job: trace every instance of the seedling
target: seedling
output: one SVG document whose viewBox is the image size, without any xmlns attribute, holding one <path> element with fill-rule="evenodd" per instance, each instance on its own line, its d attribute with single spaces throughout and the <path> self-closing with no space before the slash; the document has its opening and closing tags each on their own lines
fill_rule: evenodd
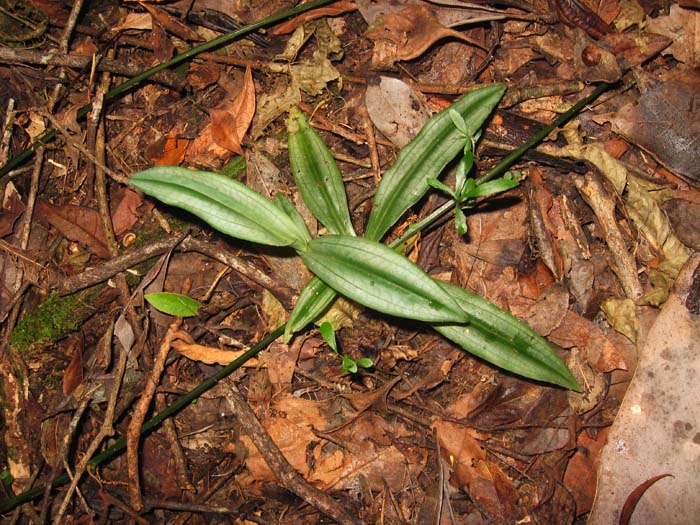
<svg viewBox="0 0 700 525">
<path fill-rule="evenodd" d="M 177 167 L 156 167 L 133 175 L 130 182 L 145 193 L 189 211 L 225 234 L 260 244 L 291 247 L 315 276 L 302 291 L 284 332 L 287 340 L 321 315 L 339 293 L 367 307 L 389 315 L 423 321 L 466 350 L 498 366 L 524 376 L 578 390 L 579 386 L 564 363 L 542 337 L 522 322 L 489 302 L 458 287 L 433 279 L 421 268 L 380 241 L 393 225 L 434 186 L 451 195 L 460 211 L 457 228 L 465 229 L 467 223 L 460 208 L 470 206 L 473 200 L 513 188 L 518 182 L 507 177 L 482 184 L 468 177 L 473 165 L 473 140 L 504 93 L 504 85 L 491 85 L 470 92 L 454 103 L 451 109 L 433 116 L 412 142 L 402 149 L 394 165 L 385 172 L 375 194 L 374 205 L 363 237 L 356 236 L 350 216 L 342 177 L 330 151 L 299 110 L 292 109 L 288 122 L 290 163 L 302 200 L 330 234 L 313 239 L 296 209 L 288 200 L 280 197 L 271 202 L 241 183 L 220 175 Z M 461 152 L 455 191 L 437 180 L 443 170 Z M 352 372 L 352 364 L 344 358 L 343 369 Z"/>
<path fill-rule="evenodd" d="M 341 358 L 342 362 L 341 367 L 341 372 L 343 375 L 349 373 L 354 374 L 358 372 L 358 365 L 363 368 L 370 368 L 374 365 L 371 359 L 364 357 L 357 360 L 342 354 L 339 352 L 335 334 L 335 330 L 330 322 L 324 322 L 319 327 L 320 334 L 324 340 L 333 351 L 337 355 Z"/>
</svg>

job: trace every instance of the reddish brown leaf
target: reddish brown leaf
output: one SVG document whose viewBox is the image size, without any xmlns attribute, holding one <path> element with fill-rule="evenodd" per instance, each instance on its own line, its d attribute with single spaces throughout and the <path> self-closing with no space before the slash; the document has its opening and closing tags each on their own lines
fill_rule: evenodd
<svg viewBox="0 0 700 525">
<path fill-rule="evenodd" d="M 36 217 L 59 231 L 62 235 L 68 239 L 85 245 L 91 253 L 105 259 L 110 257 L 99 214 L 95 211 L 85 207 L 72 205 L 56 206 L 40 200 L 36 204 Z"/>
<path fill-rule="evenodd" d="M 203 64 L 195 63 L 190 65 L 187 78 L 190 85 L 195 92 L 201 90 L 214 83 L 217 82 L 220 76 L 220 72 L 216 64 L 207 62 Z"/>
<path fill-rule="evenodd" d="M 142 202 L 142 198 L 140 194 L 128 188 L 120 188 L 111 199 L 115 203 L 112 207 L 112 223 L 115 235 L 120 235 L 126 232 L 135 224 L 138 219 L 138 215 L 135 211 Z"/>
<path fill-rule="evenodd" d="M 76 347 L 73 356 L 69 365 L 64 374 L 62 384 L 62 391 L 65 396 L 69 395 L 79 386 L 83 379 L 84 375 L 84 358 L 83 347 L 80 341 L 75 345 Z"/>
<path fill-rule="evenodd" d="M 589 437 L 587 433 L 579 434 L 576 451 L 569 462 L 564 477 L 564 483 L 576 501 L 577 515 L 589 512 L 592 507 L 596 489 L 598 465 L 601 451 L 606 442 L 611 427 L 606 427 L 599 431 L 595 439 Z"/>
<path fill-rule="evenodd" d="M 357 6 L 354 2 L 346 0 L 339 0 L 329 5 L 309 11 L 289 20 L 277 25 L 268 32 L 273 35 L 281 35 L 290 33 L 305 22 L 327 16 L 337 16 L 344 13 L 356 10 Z"/>
<path fill-rule="evenodd" d="M 478 47 L 483 47 L 478 43 L 473 41 L 462 33 L 444 26 L 439 22 L 435 14 L 428 6 L 410 6 L 396 14 L 390 13 L 379 19 L 383 24 L 376 27 L 372 27 L 367 31 L 366 36 L 375 41 L 375 55 L 372 60 L 379 65 L 389 65 L 399 60 L 408 60 L 418 57 L 437 41 L 447 37 L 453 37 Z"/>
<path fill-rule="evenodd" d="M 158 148 L 158 152 L 149 151 L 150 160 L 156 165 L 165 166 L 177 166 L 183 162 L 190 141 L 179 137 L 179 131 L 174 129 L 170 131 L 161 148 L 159 143 L 154 149 Z"/>
<path fill-rule="evenodd" d="M 621 512 L 619 521 L 619 525 L 628 525 L 635 508 L 641 498 L 648 488 L 652 486 L 657 481 L 666 477 L 674 477 L 669 473 L 658 475 L 653 477 L 644 482 L 632 491 L 626 500 Z"/>
<path fill-rule="evenodd" d="M 201 41 L 204 39 L 201 37 L 178 19 L 170 14 L 166 11 L 156 6 L 141 2 L 140 5 L 145 8 L 158 23 L 166 30 L 170 33 L 186 41 Z"/>
<path fill-rule="evenodd" d="M 212 123 L 211 135 L 216 144 L 236 153 L 242 155 L 241 141 L 251 123 L 256 108 L 255 91 L 251 70 L 247 67 L 242 89 L 234 100 L 210 112 Z"/>
</svg>

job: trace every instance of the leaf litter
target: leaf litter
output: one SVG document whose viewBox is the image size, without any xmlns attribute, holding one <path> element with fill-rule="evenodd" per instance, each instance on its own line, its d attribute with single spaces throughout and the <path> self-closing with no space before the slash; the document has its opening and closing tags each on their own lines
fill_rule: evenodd
<svg viewBox="0 0 700 525">
<path fill-rule="evenodd" d="M 695 10 L 654 2 L 585 2 L 585 9 L 609 27 L 598 36 L 566 14 L 567 2 L 556 2 L 560 18 L 554 18 L 545 1 L 505 8 L 486 4 L 362 1 L 335 3 L 274 27 L 266 34 L 271 50 L 242 39 L 186 66 L 189 88 L 180 92 L 148 82 L 110 104 L 106 119 L 106 164 L 126 175 L 154 164 L 219 169 L 240 154 L 248 164 L 235 178 L 299 202 L 286 156 L 283 114 L 303 101 L 328 122 L 363 137 L 358 145 L 310 118 L 339 160 L 358 232 L 366 225 L 374 182 L 366 168 L 347 160 L 367 158 L 374 147 L 382 171 L 393 163 L 403 130 L 414 136 L 431 107 L 449 104 L 457 88 L 504 79 L 519 98 L 508 99 L 513 112 L 545 121 L 582 96 L 583 81 L 621 81 L 602 102 L 540 151 L 536 159 L 573 158 L 516 166 L 533 183 L 528 191 L 517 189 L 468 213 L 468 235 L 459 237 L 448 223 L 416 240 L 413 254 L 426 268 L 524 318 L 566 357 L 585 390 L 579 395 L 517 379 L 463 353 L 414 324 L 382 318 L 339 298 L 323 319 L 333 323 L 343 355 L 372 358 L 376 368 L 349 376 L 312 327 L 287 344 L 278 341 L 234 378 L 268 433 L 297 472 L 335 497 L 365 522 L 435 522 L 570 523 L 587 518 L 607 524 L 622 513 L 625 497 L 648 480 L 670 472 L 639 497 L 633 519 L 684 522 L 676 499 L 698 482 L 684 478 L 691 460 L 665 463 L 654 442 L 681 451 L 696 439 L 697 421 L 682 403 L 695 397 L 694 382 L 676 379 L 694 368 L 692 356 L 680 351 L 693 326 L 683 304 L 693 258 L 697 198 L 696 59 L 700 54 Z M 147 309 L 141 296 L 154 255 L 142 251 L 160 241 L 163 227 L 210 236 L 193 217 L 155 206 L 116 181 L 108 182 L 108 213 L 101 212 L 95 189 L 80 176 L 89 160 L 61 139 L 63 147 L 47 149 L 31 224 L 26 228 L 31 169 L 16 174 L 3 203 L 3 321 L 31 317 L 45 294 L 67 277 L 104 269 L 104 283 L 80 296 L 86 316 L 73 336 L 35 343 L 27 354 L 6 343 L 0 366 L 4 397 L 4 479 L 14 493 L 21 492 L 42 461 L 57 464 L 70 418 L 61 408 L 86 406 L 83 422 L 75 428 L 67 461 L 77 463 L 117 379 L 108 367 L 122 351 L 131 351 L 119 399 L 128 420 L 129 403 L 143 388 L 157 347 L 171 319 Z M 157 505 L 188 502 L 226 509 L 236 523 L 259 518 L 290 523 L 318 523 L 322 515 L 281 493 L 278 480 L 227 405 L 223 388 L 215 387 L 174 417 L 174 425 L 143 438 L 141 473 L 150 501 L 144 516 L 152 520 Z M 198 316 L 185 322 L 160 382 L 160 394 L 168 403 L 254 344 L 291 311 L 289 301 L 260 286 L 257 271 L 301 290 L 308 276 L 291 255 L 224 239 L 240 265 L 228 274 L 204 255 L 193 258 L 174 251 L 154 289 L 178 292 L 186 276 L 195 277 L 191 296 L 203 304 Z M 170 56 L 208 33 L 156 5 L 127 5 L 122 12 L 84 8 L 87 21 L 109 20 L 105 34 L 144 65 Z M 46 127 L 26 84 L 38 92 L 52 87 L 55 79 L 1 67 L 5 93 L 16 101 L 10 155 Z M 482 173 L 533 131 L 527 124 L 518 128 L 496 117 L 476 155 Z M 71 122 L 72 141 L 84 142 L 89 126 L 72 118 L 78 106 L 93 96 L 89 74 L 75 70 L 58 110 Z M 249 22 L 271 13 L 262 3 L 195 2 L 197 7 Z M 80 482 L 88 506 L 105 519 L 119 523 L 129 518 L 123 508 L 103 503 L 96 483 Z M 130 499 L 119 486 L 128 463 L 121 456 L 102 468 L 103 490 L 124 503 Z M 73 49 L 106 49 L 100 34 L 78 25 Z M 115 297 L 128 309 L 107 341 L 103 335 L 116 317 Z M 378 135 L 374 144 L 364 138 L 363 104 Z M 121 253 L 114 258 L 104 229 L 108 217 Z M 629 453 L 646 454 L 640 473 L 625 463 Z M 144 252 L 141 259 L 110 268 L 121 256 Z M 411 210 L 424 215 L 436 203 L 429 199 Z M 571 81 L 574 90 L 555 93 L 551 86 Z M 109 377 L 98 391 L 90 386 L 106 373 Z M 651 428 L 647 418 L 674 424 Z M 76 502 L 70 513 L 88 515 Z M 673 362 L 676 376 L 662 366 Z M 171 521 L 179 511 L 165 510 Z"/>
</svg>

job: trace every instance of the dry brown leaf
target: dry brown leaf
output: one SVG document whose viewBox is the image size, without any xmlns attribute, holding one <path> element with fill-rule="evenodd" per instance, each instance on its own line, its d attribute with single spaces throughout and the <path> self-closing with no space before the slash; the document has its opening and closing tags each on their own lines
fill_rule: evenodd
<svg viewBox="0 0 700 525">
<path fill-rule="evenodd" d="M 160 141 L 152 147 L 148 148 L 149 159 L 155 166 L 178 166 L 183 162 L 190 140 L 179 138 L 180 130 L 172 129 L 164 141 Z"/>
<path fill-rule="evenodd" d="M 88 208 L 73 205 L 55 206 L 45 201 L 39 200 L 36 205 L 36 218 L 57 229 L 67 239 L 80 243 L 87 247 L 90 252 L 101 258 L 108 259 L 111 255 L 107 245 L 101 220 L 98 212 Z"/>
<path fill-rule="evenodd" d="M 421 55 L 436 42 L 447 37 L 453 37 L 477 47 L 483 47 L 467 37 L 462 33 L 444 26 L 439 22 L 433 10 L 423 5 L 410 6 L 395 14 L 390 13 L 376 20 L 366 33 L 367 37 L 375 41 L 375 54 L 372 59 L 374 64 L 380 67 L 392 66 L 396 61 L 413 59 Z"/>
<path fill-rule="evenodd" d="M 79 386 L 83 379 L 84 375 L 84 356 L 82 340 L 73 339 L 74 352 L 69 365 L 64 372 L 62 383 L 62 391 L 64 396 L 68 396 Z"/>
<path fill-rule="evenodd" d="M 130 12 L 125 18 L 122 23 L 112 28 L 113 33 L 130 30 L 152 30 L 152 16 L 148 13 L 140 13 Z"/>
<path fill-rule="evenodd" d="M 599 430 L 596 437 L 592 438 L 585 432 L 579 435 L 575 453 L 568 463 L 564 478 L 564 483 L 575 499 L 577 513 L 582 514 L 589 512 L 592 507 L 596 489 L 598 465 L 601 451 L 606 442 L 610 427 L 606 427 Z"/>
<path fill-rule="evenodd" d="M 251 69 L 247 68 L 245 74 L 242 88 L 234 100 L 230 103 L 211 111 L 212 138 L 217 144 L 238 154 L 243 155 L 241 145 L 242 139 L 251 123 L 256 108 L 255 91 Z"/>
<path fill-rule="evenodd" d="M 177 340 L 172 342 L 172 347 L 189 359 L 207 364 L 213 364 L 228 365 L 247 351 L 247 349 L 233 351 L 223 350 L 202 345 L 186 342 L 181 340 Z M 258 360 L 254 358 L 245 362 L 244 366 L 253 367 L 258 366 Z"/>
<path fill-rule="evenodd" d="M 186 41 L 201 41 L 204 39 L 177 18 L 178 17 L 173 16 L 163 9 L 153 5 L 141 1 L 140 5 L 147 10 L 156 21 L 168 32 Z"/>
<path fill-rule="evenodd" d="M 306 21 L 308 21 L 328 16 L 336 16 L 356 10 L 357 6 L 354 2 L 346 0 L 339 0 L 331 4 L 317 9 L 309 11 L 275 26 L 269 32 L 273 35 L 281 35 L 290 33 Z"/>
<path fill-rule="evenodd" d="M 650 20 L 648 26 L 649 30 L 672 39 L 672 44 L 663 51 L 664 54 L 669 54 L 690 67 L 700 66 L 700 10 L 686 9 L 674 4 L 670 8 L 670 14 L 666 16 L 661 16 Z"/>
</svg>

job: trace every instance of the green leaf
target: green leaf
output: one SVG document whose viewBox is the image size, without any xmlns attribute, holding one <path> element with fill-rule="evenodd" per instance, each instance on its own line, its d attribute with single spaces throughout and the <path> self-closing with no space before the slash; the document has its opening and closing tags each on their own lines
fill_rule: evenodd
<svg viewBox="0 0 700 525">
<path fill-rule="evenodd" d="M 299 225 L 270 201 L 241 183 L 218 174 L 190 170 L 185 168 L 163 166 L 150 169 L 131 175 L 130 183 L 145 193 L 171 205 L 177 206 L 194 214 L 221 232 L 234 237 L 262 244 L 277 246 L 292 246 L 298 250 L 303 250 L 307 242 L 308 231 L 300 230 Z"/>
<path fill-rule="evenodd" d="M 434 329 L 469 352 L 504 369 L 526 377 L 559 385 L 580 392 L 580 387 L 566 365 L 545 340 L 525 323 L 486 300 L 448 283 L 436 281 L 459 305 L 470 318 L 469 325 L 433 325 Z"/>
<path fill-rule="evenodd" d="M 465 199 L 479 197 L 483 197 L 503 192 L 511 189 L 519 185 L 519 181 L 502 178 L 487 182 L 486 182 L 465 191 L 462 197 Z"/>
<path fill-rule="evenodd" d="M 333 327 L 330 322 L 323 322 L 319 328 L 320 333 L 325 342 L 327 343 L 336 354 L 339 354 L 335 334 Z"/>
<path fill-rule="evenodd" d="M 144 298 L 158 311 L 171 315 L 181 317 L 189 317 L 196 316 L 201 305 L 199 302 L 187 296 L 175 293 L 161 292 L 144 295 Z"/>
<path fill-rule="evenodd" d="M 364 357 L 357 360 L 356 363 L 363 368 L 371 368 L 373 365 L 373 360 L 369 358 Z"/>
<path fill-rule="evenodd" d="M 306 242 L 310 241 L 312 238 L 305 223 L 303 218 L 292 202 L 284 195 L 280 193 L 277 193 L 274 198 L 273 203 L 279 207 L 286 215 L 296 223 L 297 229 L 300 233 L 304 235 Z"/>
<path fill-rule="evenodd" d="M 459 206 L 456 206 L 454 212 L 455 228 L 461 235 L 465 235 L 467 233 L 468 229 L 466 218 L 465 214 Z"/>
<path fill-rule="evenodd" d="M 331 152 L 313 128 L 309 126 L 302 112 L 296 108 L 292 108 L 287 123 L 289 136 L 288 143 L 290 163 L 297 187 L 304 201 L 312 213 L 332 234 L 355 235 L 348 208 L 344 184 L 340 173 Z"/>
<path fill-rule="evenodd" d="M 338 293 L 317 277 L 313 277 L 304 288 L 301 293 L 286 325 L 285 329 L 284 338 L 285 342 L 289 342 L 292 338 L 293 334 L 301 330 L 320 316 L 330 305 Z"/>
<path fill-rule="evenodd" d="M 355 301 L 368 307 L 390 315 L 431 322 L 464 322 L 468 319 L 452 297 L 441 289 L 421 268 L 383 244 L 358 237 L 331 235 L 312 240 L 307 251 L 300 253 L 300 257 L 310 270 L 333 289 Z"/>
<path fill-rule="evenodd" d="M 448 108 L 449 116 L 454 126 L 462 133 L 465 138 L 471 138 L 465 121 L 461 115 L 453 108 Z"/>
<path fill-rule="evenodd" d="M 464 134 L 456 128 L 450 116 L 449 109 L 456 111 L 466 121 L 469 138 L 479 129 L 500 100 L 505 90 L 504 85 L 490 85 L 466 94 L 448 109 L 437 114 L 431 118 L 412 141 L 401 150 L 394 165 L 385 172 L 375 194 L 374 204 L 364 236 L 371 240 L 379 240 L 411 206 L 418 202 L 429 189 L 428 179 L 438 177 L 445 167 L 464 147 Z"/>
<path fill-rule="evenodd" d="M 443 192 L 450 196 L 454 198 L 455 194 L 451 188 L 437 179 L 435 178 L 431 178 L 427 180 L 429 186 Z"/>
<path fill-rule="evenodd" d="M 355 374 L 358 370 L 357 363 L 352 359 L 346 356 L 341 355 L 342 362 L 341 369 L 341 373 L 344 374 L 350 373 Z"/>
</svg>

